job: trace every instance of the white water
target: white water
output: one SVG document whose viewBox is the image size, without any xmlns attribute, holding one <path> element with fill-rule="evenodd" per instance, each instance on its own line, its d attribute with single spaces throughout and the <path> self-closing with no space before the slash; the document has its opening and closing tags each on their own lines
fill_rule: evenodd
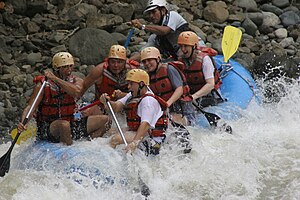
<svg viewBox="0 0 300 200">
<path fill-rule="evenodd" d="M 139 169 L 142 178 L 150 188 L 151 192 L 149 199 L 162 199 L 167 200 L 180 199 L 244 199 L 277 199 L 292 200 L 300 199 L 300 108 L 299 104 L 300 100 L 300 86 L 296 83 L 290 85 L 286 84 L 283 86 L 288 90 L 287 95 L 278 102 L 260 106 L 253 105 L 243 113 L 243 117 L 236 121 L 229 122 L 234 131 L 233 135 L 217 133 L 204 129 L 191 128 L 193 147 L 192 153 L 185 156 L 179 154 L 175 151 L 171 151 L 167 148 L 161 150 L 161 154 L 154 158 L 147 158 L 136 154 L 134 160 L 128 155 L 130 165 L 129 176 L 135 178 Z M 101 199 L 145 199 L 141 195 L 133 190 L 138 185 L 135 181 L 131 181 L 126 185 L 122 184 L 106 185 L 97 188 L 87 177 L 81 185 L 68 176 L 60 173 L 54 173 L 50 170 L 43 171 L 27 170 L 17 170 L 13 167 L 19 164 L 16 155 L 29 146 L 30 142 L 14 148 L 11 160 L 12 168 L 6 176 L 0 179 L 0 199 L 7 200 L 13 199 L 20 200 L 53 200 L 84 199 L 92 200 Z M 98 139 L 90 142 L 75 143 L 83 147 L 91 148 L 95 151 L 106 149 L 112 151 L 105 143 L 108 139 Z M 117 156 L 110 156 L 111 173 L 114 174 L 114 169 L 122 170 L 124 160 Z M 11 143 L 0 145 L 0 155 L 4 154 L 10 146 Z M 101 163 L 104 159 L 97 155 L 90 155 L 89 159 Z M 138 162 L 138 166 L 133 165 Z"/>
</svg>

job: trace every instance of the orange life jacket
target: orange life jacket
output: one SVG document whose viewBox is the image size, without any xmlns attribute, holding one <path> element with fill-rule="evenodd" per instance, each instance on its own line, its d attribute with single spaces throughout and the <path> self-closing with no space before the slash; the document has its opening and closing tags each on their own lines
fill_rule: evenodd
<svg viewBox="0 0 300 200">
<path fill-rule="evenodd" d="M 190 66 L 185 65 L 183 72 L 185 74 L 187 82 L 190 88 L 192 94 L 200 90 L 206 83 L 204 76 L 202 67 L 203 63 L 203 58 L 206 56 L 213 56 L 217 55 L 217 53 L 214 49 L 206 47 L 197 47 L 199 48 L 195 49 L 196 53 L 196 58 Z M 218 89 L 219 89 L 222 83 L 220 77 L 220 75 L 217 69 L 215 67 L 214 73 L 215 87 L 213 88 Z M 184 59 L 180 58 L 180 61 L 184 61 Z M 212 58 L 211 58 L 213 62 L 214 62 Z"/>
<path fill-rule="evenodd" d="M 137 131 L 140 125 L 141 119 L 138 115 L 137 112 L 138 106 L 140 102 L 144 97 L 149 96 L 150 96 L 156 99 L 159 103 L 163 111 L 163 115 L 159 118 L 155 125 L 155 128 L 150 130 L 149 131 L 150 136 L 154 137 L 158 137 L 163 136 L 168 126 L 168 119 L 166 115 L 165 111 L 167 108 L 167 103 L 161 98 L 153 94 L 148 93 L 139 98 L 135 98 L 130 101 L 126 106 L 125 109 L 127 117 L 127 125 L 130 131 Z"/>
<path fill-rule="evenodd" d="M 150 87 L 154 94 L 158 95 L 166 101 L 172 96 L 175 90 L 172 87 L 172 85 L 168 75 L 168 67 L 166 66 L 161 66 L 155 73 L 151 73 L 150 76 Z M 180 74 L 183 81 L 183 94 L 180 99 L 180 100 L 187 101 L 191 101 L 192 99 L 190 95 L 190 90 L 185 77 L 183 73 L 182 72 L 181 68 L 184 68 L 184 64 L 182 62 L 176 61 L 175 61 L 167 63 L 169 64 L 175 68 L 179 73 Z"/>
<path fill-rule="evenodd" d="M 126 74 L 128 70 L 137 68 L 139 67 L 139 63 L 137 61 L 131 60 L 127 60 L 126 63 L 126 69 L 123 70 L 120 74 L 118 78 L 113 74 L 109 71 L 108 66 L 108 58 L 106 58 L 104 62 L 103 71 L 103 78 L 101 83 L 99 83 L 95 84 L 96 88 L 96 98 L 98 98 L 102 95 L 100 94 L 106 93 L 110 95 L 112 95 L 114 91 L 115 90 L 119 89 L 120 90 L 127 93 L 128 91 L 128 84 L 125 80 L 126 78 Z"/>
<path fill-rule="evenodd" d="M 45 85 L 43 98 L 39 106 L 38 105 L 37 118 L 37 122 L 52 122 L 59 119 L 70 121 L 74 121 L 74 116 L 73 116 L 76 105 L 75 99 L 60 88 L 56 83 L 51 80 L 48 80 L 46 85 Z M 45 81 L 45 77 L 43 76 L 38 76 L 34 78 L 34 82 L 36 83 Z M 74 76 L 70 75 L 68 78 L 68 82 L 73 83 L 74 79 Z"/>
</svg>

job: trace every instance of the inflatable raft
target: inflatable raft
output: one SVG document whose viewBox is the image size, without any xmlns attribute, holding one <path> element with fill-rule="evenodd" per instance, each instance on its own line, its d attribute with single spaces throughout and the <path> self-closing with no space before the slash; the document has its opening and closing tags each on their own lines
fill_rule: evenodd
<svg viewBox="0 0 300 200">
<path fill-rule="evenodd" d="M 221 103 L 216 106 L 207 107 L 207 108 L 202 109 L 208 112 L 216 114 L 222 119 L 227 120 L 233 120 L 237 119 L 241 117 L 241 111 L 247 109 L 251 103 L 255 103 L 260 104 L 260 97 L 258 89 L 254 80 L 249 72 L 239 63 L 231 59 L 226 63 L 224 63 L 224 57 L 221 55 L 216 55 L 214 59 L 217 69 L 219 70 L 222 82 L 220 89 L 222 97 L 225 99 L 225 102 Z M 197 121 L 196 124 L 202 127 L 208 127 L 210 126 L 207 120 L 203 115 L 199 114 L 197 117 Z"/>
</svg>

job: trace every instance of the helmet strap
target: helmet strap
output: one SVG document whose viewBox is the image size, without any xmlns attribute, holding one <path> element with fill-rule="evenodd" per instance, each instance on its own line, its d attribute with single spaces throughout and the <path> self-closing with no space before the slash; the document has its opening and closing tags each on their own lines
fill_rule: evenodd
<svg viewBox="0 0 300 200">
<path fill-rule="evenodd" d="M 141 82 L 140 81 L 137 93 L 137 97 L 140 97 L 141 95 L 141 90 L 144 88 L 145 84 Z"/>
</svg>

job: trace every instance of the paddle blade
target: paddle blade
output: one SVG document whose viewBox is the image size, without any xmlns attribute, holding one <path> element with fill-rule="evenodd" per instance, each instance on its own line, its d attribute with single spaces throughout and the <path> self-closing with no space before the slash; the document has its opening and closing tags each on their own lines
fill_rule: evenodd
<svg viewBox="0 0 300 200">
<path fill-rule="evenodd" d="M 231 26 L 226 26 L 224 30 L 224 32 L 222 40 L 222 49 L 224 57 L 224 62 L 227 63 L 230 57 L 237 51 L 242 35 L 242 31 L 239 29 L 235 27 Z"/>
<path fill-rule="evenodd" d="M 3 177 L 4 177 L 6 173 L 8 173 L 10 166 L 10 151 L 9 151 L 0 158 L 0 176 Z"/>
<path fill-rule="evenodd" d="M 22 132 L 17 141 L 16 144 L 20 145 L 20 143 L 24 142 L 30 138 L 36 136 L 36 127 L 32 125 L 28 125 L 27 131 L 26 129 L 24 132 Z M 17 128 L 16 128 L 11 131 L 11 135 L 12 139 L 16 139 L 15 138 L 17 134 L 18 133 Z"/>
</svg>

